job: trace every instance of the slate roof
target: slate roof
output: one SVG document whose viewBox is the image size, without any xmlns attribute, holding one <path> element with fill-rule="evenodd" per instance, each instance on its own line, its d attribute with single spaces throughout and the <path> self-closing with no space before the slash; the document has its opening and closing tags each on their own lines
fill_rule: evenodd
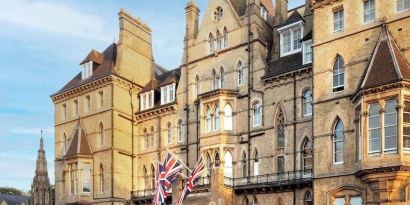
<svg viewBox="0 0 410 205">
<path fill-rule="evenodd" d="M 362 89 L 366 89 L 400 81 L 410 81 L 410 68 L 408 63 L 403 56 L 398 46 L 387 30 L 386 26 L 384 25 L 381 30 L 381 34 L 373 52 L 370 63 L 368 65 L 364 79 L 362 82 L 361 87 Z"/>
<path fill-rule="evenodd" d="M 303 65 L 303 59 L 302 52 L 297 53 L 282 57 L 275 61 L 269 64 L 269 67 L 265 74 L 262 78 L 263 79 L 271 78 L 272 77 L 290 72 L 292 72 L 302 68 L 309 67 L 311 66 L 311 63 Z"/>
<path fill-rule="evenodd" d="M 81 155 L 82 156 L 90 156 L 92 153 L 88 139 L 86 133 L 80 123 L 79 124 L 74 132 L 72 139 L 65 155 L 64 158 L 68 158 Z"/>
<path fill-rule="evenodd" d="M 20 196 L 4 194 L 0 193 L 0 204 L 3 200 L 4 201 L 9 205 L 20 205 L 22 203 L 26 203 L 24 204 L 28 205 L 29 201 L 29 196 Z"/>
<path fill-rule="evenodd" d="M 278 26 L 278 28 L 279 28 L 295 23 L 299 21 L 304 21 L 303 17 L 301 16 L 297 10 L 293 11 L 291 15 L 287 18 L 285 22 Z"/>
<path fill-rule="evenodd" d="M 156 75 L 156 78 L 147 83 L 141 91 L 141 93 L 148 92 L 146 91 L 154 90 L 159 91 L 159 88 L 166 85 L 173 83 L 178 83 L 180 75 L 180 68 L 178 68 L 164 73 L 160 75 Z"/>
<path fill-rule="evenodd" d="M 93 49 L 87 56 L 80 64 L 80 65 L 85 63 L 91 61 L 98 63 L 100 66 L 103 62 L 104 58 L 103 54 Z"/>
</svg>

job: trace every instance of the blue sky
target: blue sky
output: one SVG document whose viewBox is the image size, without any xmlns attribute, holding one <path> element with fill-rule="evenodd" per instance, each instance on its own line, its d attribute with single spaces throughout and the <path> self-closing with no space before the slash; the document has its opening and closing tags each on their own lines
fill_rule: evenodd
<svg viewBox="0 0 410 205">
<path fill-rule="evenodd" d="M 40 130 L 44 130 L 45 145 L 50 179 L 54 184 L 54 147 L 53 116 L 54 108 L 49 96 L 58 90 L 75 75 L 80 71 L 79 63 L 92 48 L 101 51 L 112 42 L 118 40 L 118 19 L 117 14 L 120 8 L 124 8 L 134 16 L 137 16 L 149 24 L 153 31 L 153 40 L 154 54 L 156 62 L 168 68 L 174 68 L 178 66 L 181 60 L 184 30 L 184 7 L 187 0 L 90 0 L 86 1 L 76 0 L 15 0 L 2 2 L 0 9 L 0 111 L 0 170 L 0 186 L 10 186 L 29 191 L 34 173 L 36 156 L 39 144 Z M 289 0 L 289 8 L 301 5 L 305 0 Z M 202 12 L 206 9 L 208 0 L 197 0 Z"/>
</svg>

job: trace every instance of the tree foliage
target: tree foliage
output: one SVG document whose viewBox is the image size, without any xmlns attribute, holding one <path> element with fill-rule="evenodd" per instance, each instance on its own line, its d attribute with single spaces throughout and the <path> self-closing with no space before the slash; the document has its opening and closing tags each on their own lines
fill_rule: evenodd
<svg viewBox="0 0 410 205">
<path fill-rule="evenodd" d="M 25 193 L 21 190 L 11 187 L 0 187 L 0 193 L 5 194 L 20 196 L 18 195 L 24 195 Z"/>
</svg>

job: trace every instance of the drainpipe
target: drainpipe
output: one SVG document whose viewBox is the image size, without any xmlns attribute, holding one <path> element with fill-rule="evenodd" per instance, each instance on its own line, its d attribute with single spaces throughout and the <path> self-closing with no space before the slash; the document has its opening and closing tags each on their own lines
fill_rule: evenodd
<svg viewBox="0 0 410 205">
<path fill-rule="evenodd" d="M 248 167 L 247 165 L 248 173 L 247 175 L 249 178 L 250 174 L 250 160 L 251 146 L 250 141 L 251 135 L 250 137 L 251 125 L 251 96 L 252 86 L 251 79 L 252 81 L 251 72 L 251 50 L 252 48 L 251 43 L 253 36 L 252 32 L 251 31 L 251 9 L 250 0 L 248 0 L 248 26 L 247 24 L 248 30 L 248 36 L 247 49 L 248 55 L 248 103 L 247 101 L 248 107 L 247 112 L 248 118 L 247 132 L 248 138 L 247 142 L 248 154 L 247 161 Z"/>
<path fill-rule="evenodd" d="M 200 123 L 199 118 L 199 103 L 198 99 L 195 103 L 196 107 L 196 146 L 197 162 L 199 159 L 199 143 L 200 145 L 199 132 L 200 126 L 199 121 Z"/>
<path fill-rule="evenodd" d="M 188 28 L 185 29 L 187 29 L 186 34 L 187 34 L 185 38 L 185 54 L 186 68 L 185 87 L 185 106 L 184 110 L 186 114 L 186 146 L 187 144 L 186 151 L 186 164 L 189 168 L 189 109 L 190 111 L 188 102 L 189 98 L 189 84 L 188 86 L 189 70 L 188 72 L 189 67 L 188 42 Z M 188 171 L 187 169 L 187 173 L 188 175 Z"/>
<path fill-rule="evenodd" d="M 296 121 L 297 113 L 296 115 L 297 107 L 296 102 L 297 98 L 296 93 L 296 72 L 293 76 L 293 154 L 293 171 L 295 175 L 296 169 L 296 152 L 297 154 L 296 147 L 296 137 L 297 139 L 296 132 Z M 293 191 L 293 204 L 296 205 L 296 188 L 294 188 Z"/>
<path fill-rule="evenodd" d="M 130 99 L 131 115 L 131 141 L 132 147 L 131 152 L 132 150 L 131 163 L 131 167 L 132 172 L 131 175 L 132 181 L 132 185 L 131 190 L 135 189 L 134 188 L 134 121 L 135 123 L 134 116 L 134 107 L 133 102 L 132 89 L 134 86 L 133 84 L 132 86 L 129 90 Z"/>
</svg>

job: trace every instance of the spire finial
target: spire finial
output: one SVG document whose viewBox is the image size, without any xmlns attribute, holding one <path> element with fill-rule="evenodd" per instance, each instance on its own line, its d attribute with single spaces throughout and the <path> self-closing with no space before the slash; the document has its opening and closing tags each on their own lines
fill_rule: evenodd
<svg viewBox="0 0 410 205">
<path fill-rule="evenodd" d="M 43 150 L 43 132 L 44 132 L 41 128 L 40 134 L 41 132 L 40 145 L 40 149 Z"/>
</svg>

